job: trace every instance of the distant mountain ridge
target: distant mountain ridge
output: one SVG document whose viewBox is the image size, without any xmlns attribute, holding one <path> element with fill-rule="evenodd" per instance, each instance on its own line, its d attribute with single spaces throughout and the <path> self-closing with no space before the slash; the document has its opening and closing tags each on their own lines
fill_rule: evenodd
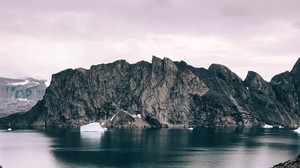
<svg viewBox="0 0 300 168">
<path fill-rule="evenodd" d="M 0 77 L 0 117 L 6 116 L 10 114 L 21 112 L 25 112 L 29 110 L 35 105 L 37 101 L 42 99 L 45 93 L 46 88 L 45 81 L 43 80 L 39 80 L 31 78 L 19 79 L 12 79 Z"/>
<path fill-rule="evenodd" d="M 124 60 L 119 60 L 112 63 L 96 65 L 87 70 L 82 68 L 74 69 L 68 69 L 53 75 L 51 83 L 47 89 L 44 98 L 26 113 L 13 115 L 0 119 L 0 125 L 12 124 L 18 126 L 40 125 L 64 127 L 74 127 L 97 121 L 106 121 L 106 124 L 114 126 L 188 127 L 223 127 L 242 126 L 251 127 L 266 124 L 289 126 L 300 124 L 299 110 L 300 90 L 300 58 L 290 72 L 286 71 L 273 77 L 270 82 L 265 81 L 260 75 L 250 70 L 245 80 L 243 80 L 224 65 L 212 64 L 208 69 L 192 67 L 184 62 L 174 62 L 167 58 L 161 59 L 153 56 L 151 63 L 143 61 L 134 64 L 130 64 Z"/>
</svg>

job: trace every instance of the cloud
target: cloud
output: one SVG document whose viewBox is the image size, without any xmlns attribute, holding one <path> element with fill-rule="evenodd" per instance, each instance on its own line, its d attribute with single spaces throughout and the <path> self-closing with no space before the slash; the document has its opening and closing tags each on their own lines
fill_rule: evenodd
<svg viewBox="0 0 300 168">
<path fill-rule="evenodd" d="M 8 1 L 0 0 L 0 46 L 0 76 L 11 77 L 21 77 L 30 76 L 49 79 L 52 74 L 64 69 L 80 67 L 89 68 L 92 64 L 106 63 L 121 59 L 125 59 L 132 63 L 142 60 L 150 61 L 152 54 L 161 57 L 168 57 L 176 61 L 184 60 L 188 63 L 198 67 L 207 67 L 212 63 L 220 63 L 226 65 L 239 75 L 244 78 L 248 70 L 255 70 L 268 80 L 275 74 L 291 69 L 293 65 L 299 56 L 300 31 L 299 27 L 300 1 L 296 0 L 283 1 L 279 0 L 254 1 L 248 0 L 243 1 L 229 0 L 220 1 L 214 0 L 209 1 L 203 0 L 130 0 L 126 1 L 110 0 L 64 0 L 60 1 L 32 0 L 24 1 L 20 0 Z"/>
</svg>

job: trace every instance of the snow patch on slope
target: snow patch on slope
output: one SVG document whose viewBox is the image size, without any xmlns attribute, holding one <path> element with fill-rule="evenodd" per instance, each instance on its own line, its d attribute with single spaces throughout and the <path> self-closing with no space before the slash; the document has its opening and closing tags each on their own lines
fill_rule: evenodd
<svg viewBox="0 0 300 168">
<path fill-rule="evenodd" d="M 8 85 L 16 86 L 29 84 L 30 83 L 29 80 L 26 80 L 22 82 L 9 83 Z"/>
</svg>

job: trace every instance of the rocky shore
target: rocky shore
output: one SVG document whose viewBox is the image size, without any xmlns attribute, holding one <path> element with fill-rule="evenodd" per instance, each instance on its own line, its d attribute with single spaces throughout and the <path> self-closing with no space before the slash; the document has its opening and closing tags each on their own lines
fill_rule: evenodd
<svg viewBox="0 0 300 168">
<path fill-rule="evenodd" d="M 275 168 L 300 168 L 300 153 L 296 158 L 289 160 L 283 163 L 280 163 L 272 167 Z"/>
</svg>

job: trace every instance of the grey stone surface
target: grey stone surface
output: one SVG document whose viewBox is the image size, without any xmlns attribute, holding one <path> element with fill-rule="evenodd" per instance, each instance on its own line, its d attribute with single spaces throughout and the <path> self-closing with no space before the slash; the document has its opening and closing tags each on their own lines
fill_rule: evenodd
<svg viewBox="0 0 300 168">
<path fill-rule="evenodd" d="M 299 125 L 299 113 L 300 77 L 300 64 L 298 60 L 291 72 L 285 72 L 276 76 L 269 82 L 265 81 L 259 74 L 250 71 L 244 81 L 228 68 L 218 64 L 212 64 L 208 69 L 191 67 L 184 62 L 174 62 L 167 58 L 161 59 L 153 56 L 151 64 L 143 61 L 135 64 L 130 64 L 123 59 L 109 64 L 102 64 L 93 66 L 88 70 L 80 68 L 76 69 L 68 69 L 53 75 L 51 84 L 47 89 L 44 98 L 26 113 L 13 115 L 6 118 L 0 119 L 0 124 L 4 125 L 9 123 L 20 126 L 29 125 L 40 125 L 66 127 L 75 127 L 92 122 L 110 119 L 117 115 L 117 120 L 109 122 L 114 126 L 130 126 L 136 123 L 134 116 L 140 115 L 146 126 L 159 127 L 222 127 L 243 126 L 250 127 L 263 125 L 264 123 L 284 126 Z"/>
</svg>

